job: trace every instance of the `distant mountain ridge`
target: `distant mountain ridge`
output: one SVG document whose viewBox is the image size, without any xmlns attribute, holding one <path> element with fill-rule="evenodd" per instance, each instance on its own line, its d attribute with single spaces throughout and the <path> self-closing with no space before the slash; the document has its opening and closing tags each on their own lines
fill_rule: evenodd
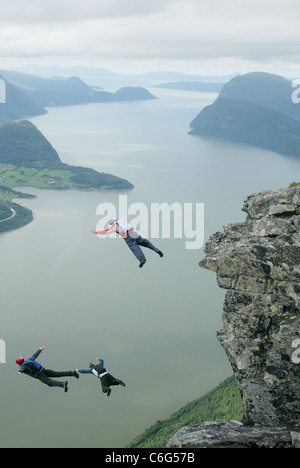
<svg viewBox="0 0 300 468">
<path fill-rule="evenodd" d="M 85 66 L 80 66 L 62 67 L 53 65 L 45 66 L 30 65 L 30 66 L 14 68 L 18 72 L 43 77 L 56 76 L 65 77 L 76 76 L 80 77 L 83 81 L 91 86 L 99 86 L 103 89 L 112 90 L 116 90 L 125 86 L 133 86 L 152 87 L 167 82 L 199 81 L 208 82 L 219 82 L 223 83 L 227 82 L 236 75 L 236 73 L 229 75 L 203 75 L 182 73 L 177 71 L 168 71 L 158 70 L 149 72 L 137 71 L 133 71 L 132 74 L 120 72 L 114 72 L 110 70 L 101 68 Z"/>
<path fill-rule="evenodd" d="M 284 155 L 300 157 L 300 106 L 292 103 L 292 82 L 279 76 L 266 73 L 255 72 L 233 78 L 229 83 L 225 84 L 221 92 L 213 104 L 204 108 L 191 124 L 191 134 L 213 138 L 223 139 L 252 145 Z"/>
<path fill-rule="evenodd" d="M 17 120 L 31 116 L 41 115 L 46 113 L 46 110 L 31 97 L 26 95 L 23 91 L 16 86 L 8 82 L 0 72 L 0 79 L 4 81 L 5 85 L 6 102 L 1 104 L 0 105 L 0 123 Z"/>
<path fill-rule="evenodd" d="M 5 104 L 0 104 L 0 123 L 41 115 L 48 111 L 44 108 L 55 106 L 66 106 L 102 102 L 112 102 L 128 100 L 144 100 L 157 99 L 149 91 L 144 88 L 127 86 L 114 93 L 102 90 L 89 86 L 79 78 L 75 76 L 67 78 L 61 77 L 46 78 L 42 77 L 28 75 L 20 72 L 0 70 L 0 79 L 5 81 L 7 93 L 7 99 Z"/>
<path fill-rule="evenodd" d="M 213 82 L 193 81 L 174 81 L 176 82 L 171 82 L 159 84 L 154 86 L 158 88 L 169 89 L 173 89 L 187 91 L 210 92 L 215 93 L 219 93 L 223 87 L 224 83 L 220 82 Z"/>
</svg>

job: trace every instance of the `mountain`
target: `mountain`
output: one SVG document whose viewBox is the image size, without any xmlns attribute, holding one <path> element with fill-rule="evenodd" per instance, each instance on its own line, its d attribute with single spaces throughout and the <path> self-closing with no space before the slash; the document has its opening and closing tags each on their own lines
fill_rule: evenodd
<svg viewBox="0 0 300 468">
<path fill-rule="evenodd" d="M 173 89 L 187 91 L 208 92 L 219 93 L 223 87 L 224 83 L 214 82 L 191 81 L 176 81 L 174 82 L 164 83 L 154 86 L 154 87 L 166 89 Z"/>
<path fill-rule="evenodd" d="M 257 104 L 233 99 L 219 98 L 214 104 L 205 108 L 194 120 L 191 124 L 192 131 L 189 133 L 203 136 L 233 141 L 247 144 L 289 156 L 300 156 L 300 120 L 297 120 L 287 115 Z"/>
<path fill-rule="evenodd" d="M 48 141 L 36 127 L 31 123 L 27 121 L 9 122 L 0 126 L 0 164 L 7 164 L 18 167 L 53 170 L 67 171 L 71 173 L 69 182 L 78 185 L 74 188 L 89 188 L 98 189 L 102 188 L 119 189 L 124 190 L 133 188 L 132 184 L 125 180 L 110 174 L 99 173 L 93 169 L 75 166 L 69 166 L 61 161 L 56 151 Z"/>
<path fill-rule="evenodd" d="M 244 75 L 235 77 L 229 82 L 225 84 L 220 94 L 219 99 L 227 98 L 234 99 L 245 102 L 250 102 L 264 106 L 274 110 L 291 116 L 300 119 L 300 106 L 293 103 L 292 98 L 292 94 L 293 90 L 291 81 L 280 76 L 272 74 L 260 72 L 253 72 Z"/>
<path fill-rule="evenodd" d="M 186 405 L 167 419 L 163 421 L 159 421 L 134 440 L 129 447 L 132 448 L 164 448 L 168 440 L 183 426 L 189 426 L 198 425 L 205 421 L 210 420 L 242 419 L 243 415 L 243 410 L 241 397 L 236 384 L 235 380 L 232 376 L 217 387 L 198 399 Z"/>
<path fill-rule="evenodd" d="M 300 233 L 300 184 L 292 183 L 289 187 L 266 191 L 249 195 L 244 201 L 242 209 L 247 215 L 245 222 L 226 224 L 223 232 L 218 232 L 211 236 L 205 247 L 205 258 L 200 262 L 200 266 L 216 274 L 218 286 L 226 290 L 223 311 L 223 326 L 217 336 L 229 360 L 243 398 L 246 421 L 255 424 L 275 425 L 295 420 L 300 421 L 299 391 L 300 375 L 299 345 L 300 321 L 299 271 L 300 255 L 299 239 Z"/>
<path fill-rule="evenodd" d="M 68 77 L 73 76 L 78 76 L 84 80 L 84 77 L 108 77 L 112 78 L 117 75 L 110 70 L 96 67 L 86 66 L 72 66 L 64 67 L 56 65 L 29 65 L 21 67 L 15 68 L 15 71 L 25 74 L 43 77 L 56 76 Z"/>
<path fill-rule="evenodd" d="M 242 209 L 247 215 L 246 221 L 239 223 L 226 223 L 223 232 L 217 232 L 210 237 L 205 247 L 205 258 L 200 262 L 200 266 L 216 274 L 218 286 L 226 290 L 223 310 L 222 327 L 217 336 L 231 364 L 238 387 L 242 396 L 245 415 L 242 423 L 237 421 L 212 422 L 208 421 L 199 426 L 183 428 L 167 443 L 167 447 L 230 448 L 300 448 L 300 399 L 299 394 L 300 372 L 299 346 L 300 320 L 299 272 L 300 254 L 299 242 L 300 230 L 300 183 L 291 183 L 289 187 L 252 194 L 246 198 Z"/>
<path fill-rule="evenodd" d="M 63 106 L 78 105 L 88 103 L 113 102 L 127 100 L 141 100 L 156 99 L 153 95 L 145 89 L 140 87 L 125 87 L 114 93 L 101 90 L 97 87 L 89 86 L 78 77 L 74 76 L 66 78 L 57 76 L 50 78 L 34 76 L 14 71 L 10 71 L 0 70 L 0 78 L 5 81 L 7 92 L 6 104 L 0 104 L 0 123 L 43 114 L 47 112 L 44 108 L 55 106 Z"/>
<path fill-rule="evenodd" d="M 251 73 L 246 75 L 233 78 L 229 83 L 225 84 L 220 94 L 213 104 L 204 108 L 200 113 L 191 123 L 190 134 L 239 142 L 258 147 L 285 155 L 300 157 L 300 107 L 292 102 L 292 94 L 293 90 L 291 82 L 281 77 L 265 73 Z"/>
<path fill-rule="evenodd" d="M 65 78 L 58 77 L 50 78 L 43 78 L 10 71 L 2 71 L 2 74 L 7 81 L 11 83 L 21 91 L 24 95 L 33 100 L 42 107 L 58 106 L 59 105 L 63 106 L 82 103 L 90 99 L 93 94 L 93 90 L 77 77 Z"/>
<path fill-rule="evenodd" d="M 30 65 L 25 67 L 20 67 L 15 70 L 19 72 L 42 77 L 57 76 L 67 77 L 74 76 L 78 76 L 87 83 L 91 85 L 99 85 L 105 88 L 111 88 L 112 83 L 114 88 L 128 86 L 153 86 L 166 81 L 178 81 L 176 82 L 189 81 L 218 82 L 226 83 L 237 74 L 220 76 L 219 75 L 213 76 L 189 74 L 173 71 L 155 71 L 137 74 L 116 74 L 110 70 L 96 67 L 80 66 L 62 67 L 53 65 L 45 66 Z"/>
<path fill-rule="evenodd" d="M 69 166 L 61 161 L 56 151 L 48 141 L 34 125 L 26 120 L 18 122 L 10 122 L 0 125 L 0 233 L 25 225 L 32 220 L 32 211 L 12 203 L 13 198 L 25 198 L 24 194 L 14 191 L 15 187 L 30 186 L 42 189 L 62 190 L 79 189 L 131 190 L 134 186 L 126 180 L 110 174 L 100 173 L 90 168 L 75 166 Z"/>
<path fill-rule="evenodd" d="M 150 87 L 159 86 L 161 83 L 170 82 L 178 84 L 185 82 L 192 82 L 214 83 L 222 85 L 227 82 L 236 75 L 218 75 L 214 76 L 204 75 L 189 74 L 172 71 L 154 71 L 145 73 L 133 74 L 117 74 L 109 70 L 95 67 L 70 67 L 66 68 L 55 66 L 44 66 L 42 67 L 34 66 L 23 68 L 17 70 L 24 73 L 47 77 L 52 76 L 61 76 L 65 77 L 76 76 L 80 77 L 86 83 L 92 86 L 99 86 L 103 89 L 114 91 L 123 87 Z"/>
<path fill-rule="evenodd" d="M 149 91 L 142 87 L 123 87 L 115 93 L 113 94 L 114 98 L 112 98 L 116 101 L 139 100 L 146 100 L 157 99 L 156 97 L 152 95 Z"/>
<path fill-rule="evenodd" d="M 60 159 L 56 151 L 52 146 L 33 124 L 27 121 L 22 121 L 18 123 L 5 123 L 0 126 L 0 163 L 4 163 L 19 166 L 38 168 L 41 168 L 57 166 L 61 164 Z"/>
<path fill-rule="evenodd" d="M 216 82 L 224 83 L 229 81 L 234 75 L 214 76 L 202 75 L 187 74 L 179 72 L 169 71 L 156 71 L 152 72 L 148 72 L 140 75 L 135 75 L 135 78 L 147 83 L 151 83 L 151 86 L 158 85 L 162 82 L 166 81 L 171 82 L 192 82 L 201 81 L 206 83 L 213 82 L 218 83 Z"/>
<path fill-rule="evenodd" d="M 0 103 L 0 124 L 7 121 L 16 120 L 22 119 L 30 116 L 34 116 L 41 115 L 46 113 L 45 109 L 39 104 L 31 97 L 25 94 L 19 87 L 14 85 L 10 83 L 0 74 L 0 79 L 4 81 L 5 85 L 6 97 L 6 103 Z"/>
<path fill-rule="evenodd" d="M 299 287 L 300 273 L 299 269 L 300 257 L 299 239 L 300 235 L 300 183 L 292 182 L 289 187 L 252 194 L 245 199 L 242 211 L 248 215 L 245 222 L 225 224 L 223 232 L 217 232 L 210 237 L 205 247 L 205 258 L 200 261 L 200 267 L 216 273 L 218 286 L 226 290 L 223 310 L 222 327 L 217 336 L 232 366 L 234 376 L 203 397 L 187 405 L 164 421 L 159 421 L 131 443 L 130 448 L 164 448 L 177 450 L 203 448 L 300 448 L 299 388 L 300 376 L 300 306 Z"/>
</svg>

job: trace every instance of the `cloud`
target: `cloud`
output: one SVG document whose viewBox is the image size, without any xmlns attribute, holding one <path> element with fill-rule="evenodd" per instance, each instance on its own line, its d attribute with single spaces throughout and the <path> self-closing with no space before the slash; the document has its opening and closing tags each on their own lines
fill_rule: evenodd
<svg viewBox="0 0 300 468">
<path fill-rule="evenodd" d="M 154 62 L 216 60 L 222 61 L 231 59 L 260 62 L 278 60 L 300 63 L 299 33 L 300 27 L 300 0 L 143 0 L 86 0 L 81 2 L 68 0 L 37 1 L 29 0 L 25 3 L 18 0 L 11 0 L 1 8 L 0 29 L 0 57 L 75 57 L 79 60 L 83 58 L 137 60 Z"/>
<path fill-rule="evenodd" d="M 75 0 L 28 0 L 25 2 L 22 0 L 11 0 L 1 6 L 1 14 L 0 23 L 6 24 L 25 23 L 52 23 L 79 22 L 91 19 L 119 18 L 121 17 L 126 18 L 132 16 L 142 16 L 162 11 L 172 3 L 172 0 L 153 0 L 149 1 L 145 0 Z"/>
</svg>

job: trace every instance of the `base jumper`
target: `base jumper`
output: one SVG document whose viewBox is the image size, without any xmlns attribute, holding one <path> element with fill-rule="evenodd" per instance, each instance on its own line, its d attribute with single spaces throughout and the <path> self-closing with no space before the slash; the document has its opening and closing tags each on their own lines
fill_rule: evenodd
<svg viewBox="0 0 300 468">
<path fill-rule="evenodd" d="M 78 379 L 80 377 L 76 371 L 60 372 L 56 372 L 45 368 L 41 366 L 41 364 L 37 363 L 36 360 L 41 353 L 45 348 L 43 345 L 36 353 L 34 353 L 32 357 L 25 361 L 24 358 L 21 357 L 16 360 L 16 364 L 20 366 L 20 369 L 17 375 L 25 374 L 40 381 L 44 384 L 50 387 L 59 387 L 64 389 L 65 393 L 69 392 L 68 391 L 68 382 L 60 382 L 52 379 L 54 378 L 69 377 L 74 377 Z"/>
<path fill-rule="evenodd" d="M 108 224 L 112 226 L 106 230 L 98 231 L 92 230 L 92 233 L 96 234 L 100 234 L 104 235 L 116 232 L 118 234 L 124 239 L 127 245 L 131 250 L 140 263 L 139 267 L 142 268 L 146 262 L 146 258 L 140 246 L 151 249 L 155 252 L 161 257 L 163 257 L 163 253 L 157 248 L 148 240 L 143 238 L 137 233 L 134 231 L 133 227 L 124 220 L 111 219 Z"/>
<path fill-rule="evenodd" d="M 109 398 L 111 391 L 110 386 L 115 386 L 120 385 L 124 387 L 126 386 L 124 382 L 114 377 L 108 372 L 104 366 L 104 362 L 101 358 L 97 358 L 100 364 L 96 364 L 90 363 L 88 370 L 81 370 L 77 369 L 76 372 L 83 374 L 92 374 L 99 378 L 101 383 L 103 393 L 106 393 Z"/>
</svg>

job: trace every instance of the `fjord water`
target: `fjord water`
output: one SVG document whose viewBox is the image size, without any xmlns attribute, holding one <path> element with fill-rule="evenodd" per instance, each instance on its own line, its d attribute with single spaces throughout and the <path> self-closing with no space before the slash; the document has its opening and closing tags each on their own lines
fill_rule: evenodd
<svg viewBox="0 0 300 468">
<path fill-rule="evenodd" d="M 100 239 L 90 233 L 99 220 L 95 210 L 100 203 L 111 202 L 118 208 L 119 193 L 91 191 L 44 191 L 28 188 L 27 192 L 36 195 L 36 199 L 19 201 L 33 210 L 35 220 L 25 228 L 0 235 L 0 253 L 1 315 L 0 338 L 6 342 L 6 364 L 0 364 L 1 397 L 0 414 L 0 447 L 123 447 L 156 421 L 166 418 L 182 406 L 207 392 L 231 374 L 229 363 L 215 336 L 215 332 L 222 327 L 222 305 L 225 292 L 220 290 L 212 273 L 200 269 L 198 264 L 204 255 L 204 250 L 185 250 L 185 239 L 156 239 L 152 241 L 166 254 L 162 260 L 152 252 L 146 252 L 148 261 L 142 271 L 122 239 Z M 128 205 L 137 202 L 149 206 L 154 202 L 205 203 L 205 239 L 222 228 L 223 223 L 242 221 L 246 218 L 241 210 L 244 198 L 254 192 L 286 186 L 299 176 L 300 161 L 239 144 L 219 142 L 188 135 L 189 124 L 202 108 L 214 100 L 215 95 L 161 90 L 151 90 L 159 99 L 153 101 L 98 104 L 50 109 L 48 114 L 31 120 L 54 146 L 63 161 L 69 164 L 86 166 L 128 179 L 136 187 L 128 194 Z M 45 367 L 60 370 L 87 368 L 90 362 L 101 356 L 112 374 L 126 382 L 126 388 L 114 387 L 109 398 L 102 394 L 98 381 L 92 376 L 81 375 L 80 381 L 69 378 L 69 392 L 66 396 L 60 389 L 52 389 L 24 376 L 16 376 L 15 358 L 20 355 L 27 358 L 42 345 L 48 346 L 39 360 Z"/>
</svg>

